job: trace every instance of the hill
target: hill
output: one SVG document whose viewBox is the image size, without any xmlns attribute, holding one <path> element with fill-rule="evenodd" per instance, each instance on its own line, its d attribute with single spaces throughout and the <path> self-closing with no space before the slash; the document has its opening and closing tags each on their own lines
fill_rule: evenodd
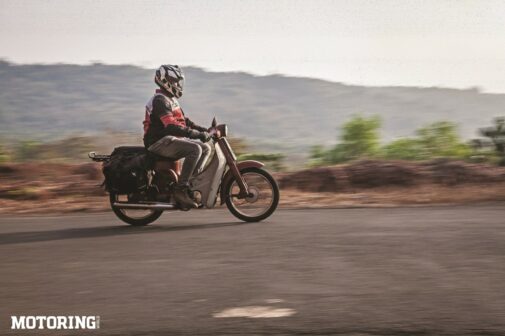
<svg viewBox="0 0 505 336">
<path fill-rule="evenodd" d="M 182 104 L 187 114 L 194 120 L 206 126 L 215 114 L 219 121 L 229 123 L 233 135 L 268 144 L 270 148 L 283 148 L 289 145 L 296 148 L 305 148 L 311 144 L 327 144 L 335 142 L 338 126 L 352 115 L 357 113 L 381 115 L 383 122 L 383 140 L 410 135 L 417 128 L 427 123 L 439 120 L 450 120 L 459 124 L 461 133 L 466 138 L 474 137 L 477 128 L 488 124 L 494 117 L 505 114 L 505 94 L 484 94 L 475 89 L 462 90 L 439 88 L 391 87 L 374 87 L 354 86 L 314 79 L 290 77 L 278 75 L 256 76 L 244 73 L 228 73 L 208 72 L 200 68 L 186 67 L 186 94 L 182 99 Z M 47 65 L 16 65 L 0 60 L 0 135 L 8 138 L 21 136 L 40 139 L 50 139 L 75 133 L 90 133 L 106 131 L 128 131 L 140 133 L 145 103 L 152 93 L 155 86 L 152 80 L 153 70 L 127 65 L 112 65 L 96 64 L 84 66 L 63 64 Z"/>
</svg>

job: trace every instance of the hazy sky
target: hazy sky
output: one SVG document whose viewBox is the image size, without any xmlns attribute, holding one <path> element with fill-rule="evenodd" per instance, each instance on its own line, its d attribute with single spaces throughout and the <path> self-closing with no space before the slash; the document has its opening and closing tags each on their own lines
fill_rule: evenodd
<svg viewBox="0 0 505 336">
<path fill-rule="evenodd" d="M 211 1 L 148 1 L 116 0 L 92 1 L 0 0 L 0 57 L 19 63 L 45 62 L 88 63 L 93 60 L 107 63 L 129 63 L 152 67 L 165 63 L 199 66 L 211 70 L 237 70 L 260 74 L 278 73 L 314 77 L 349 83 L 371 85 L 395 85 L 440 86 L 464 88 L 478 86 L 488 92 L 505 92 L 505 1 L 466 0 L 372 1 L 357 0 L 337 1 L 298 1 L 294 0 L 240 1 L 215 0 Z"/>
</svg>

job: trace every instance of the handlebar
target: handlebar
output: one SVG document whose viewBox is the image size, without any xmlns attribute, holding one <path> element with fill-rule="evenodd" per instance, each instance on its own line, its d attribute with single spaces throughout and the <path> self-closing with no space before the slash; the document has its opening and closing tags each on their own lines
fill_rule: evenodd
<svg viewBox="0 0 505 336">
<path fill-rule="evenodd" d="M 209 130 L 209 134 L 212 138 L 217 139 L 220 137 L 221 137 L 220 131 L 218 129 L 214 128 L 210 128 Z"/>
<path fill-rule="evenodd" d="M 213 126 L 208 129 L 209 134 L 214 137 L 216 138 L 227 137 L 228 133 L 228 128 L 226 124 L 218 124 L 220 125 Z"/>
</svg>

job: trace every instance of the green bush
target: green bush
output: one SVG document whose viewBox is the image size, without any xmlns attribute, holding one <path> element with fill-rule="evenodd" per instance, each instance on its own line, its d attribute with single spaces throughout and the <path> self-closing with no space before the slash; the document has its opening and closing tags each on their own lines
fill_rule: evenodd
<svg viewBox="0 0 505 336">
<path fill-rule="evenodd" d="M 379 151 L 380 145 L 379 138 L 379 131 L 381 124 L 380 118 L 376 116 L 370 117 L 355 116 L 349 121 L 344 124 L 342 128 L 342 134 L 340 138 L 340 142 L 332 148 L 327 150 L 320 146 L 316 146 L 312 148 L 309 165 L 314 166 L 339 163 L 365 156 L 375 156 Z"/>
<path fill-rule="evenodd" d="M 463 143 L 458 134 L 456 124 L 444 121 L 430 124 L 417 130 L 415 138 L 404 138 L 396 140 L 382 147 L 381 152 L 381 157 L 388 159 L 417 160 L 427 160 L 441 157 L 450 158 L 467 159 L 471 157 L 472 153 L 471 145 Z"/>
<path fill-rule="evenodd" d="M 463 143 L 457 133 L 457 128 L 455 124 L 447 121 L 439 121 L 431 124 L 416 131 L 417 137 L 421 145 L 421 158 L 428 159 L 439 157 L 456 158 L 465 159 L 470 157 L 472 152 L 471 147 L 467 144 Z"/>
<path fill-rule="evenodd" d="M 391 142 L 382 147 L 381 152 L 381 157 L 386 159 L 409 160 L 421 160 L 424 158 L 422 154 L 422 143 L 417 139 L 407 138 L 403 138 Z"/>
<path fill-rule="evenodd" d="M 9 152 L 4 146 L 0 144 L 0 163 L 10 162 L 11 160 L 11 156 Z"/>
<path fill-rule="evenodd" d="M 380 119 L 377 117 L 365 118 L 358 115 L 343 125 L 340 142 L 330 149 L 326 149 L 320 146 L 313 146 L 310 157 L 309 166 L 317 166 L 340 163 L 363 157 L 372 157 L 388 159 L 413 160 L 427 160 L 442 157 L 448 158 L 469 159 L 473 156 L 472 146 L 463 142 L 458 135 L 456 124 L 445 121 L 436 122 L 423 127 L 416 131 L 416 136 L 411 138 L 404 138 L 393 141 L 381 147 L 379 143 L 379 137 Z"/>
<path fill-rule="evenodd" d="M 505 117 L 499 117 L 494 120 L 494 125 L 490 127 L 484 128 L 479 131 L 484 136 L 489 139 L 487 143 L 483 142 L 478 139 L 474 140 L 480 145 L 474 147 L 480 147 L 478 152 L 482 152 L 482 149 L 486 150 L 493 146 L 494 151 L 494 155 L 501 166 L 505 166 Z"/>
<path fill-rule="evenodd" d="M 363 156 L 377 154 L 380 144 L 380 139 L 379 132 L 381 125 L 380 117 L 376 116 L 368 118 L 360 116 L 356 116 L 344 124 L 340 147 L 338 145 L 333 149 L 338 153 L 340 151 L 346 160 L 357 158 Z"/>
</svg>

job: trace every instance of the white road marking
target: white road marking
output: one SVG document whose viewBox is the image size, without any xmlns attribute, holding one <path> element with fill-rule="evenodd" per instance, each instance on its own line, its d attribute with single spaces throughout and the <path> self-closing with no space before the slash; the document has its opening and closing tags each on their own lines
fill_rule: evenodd
<svg viewBox="0 0 505 336">
<path fill-rule="evenodd" d="M 280 299 L 268 299 L 264 301 L 269 304 L 280 303 L 284 302 L 284 300 Z"/>
<path fill-rule="evenodd" d="M 221 312 L 213 314 L 213 317 L 218 318 L 231 318 L 235 317 L 256 318 L 267 318 L 286 317 L 294 315 L 296 312 L 295 310 L 288 308 L 279 308 L 264 306 L 247 306 L 243 307 L 239 307 L 226 309 Z"/>
</svg>

